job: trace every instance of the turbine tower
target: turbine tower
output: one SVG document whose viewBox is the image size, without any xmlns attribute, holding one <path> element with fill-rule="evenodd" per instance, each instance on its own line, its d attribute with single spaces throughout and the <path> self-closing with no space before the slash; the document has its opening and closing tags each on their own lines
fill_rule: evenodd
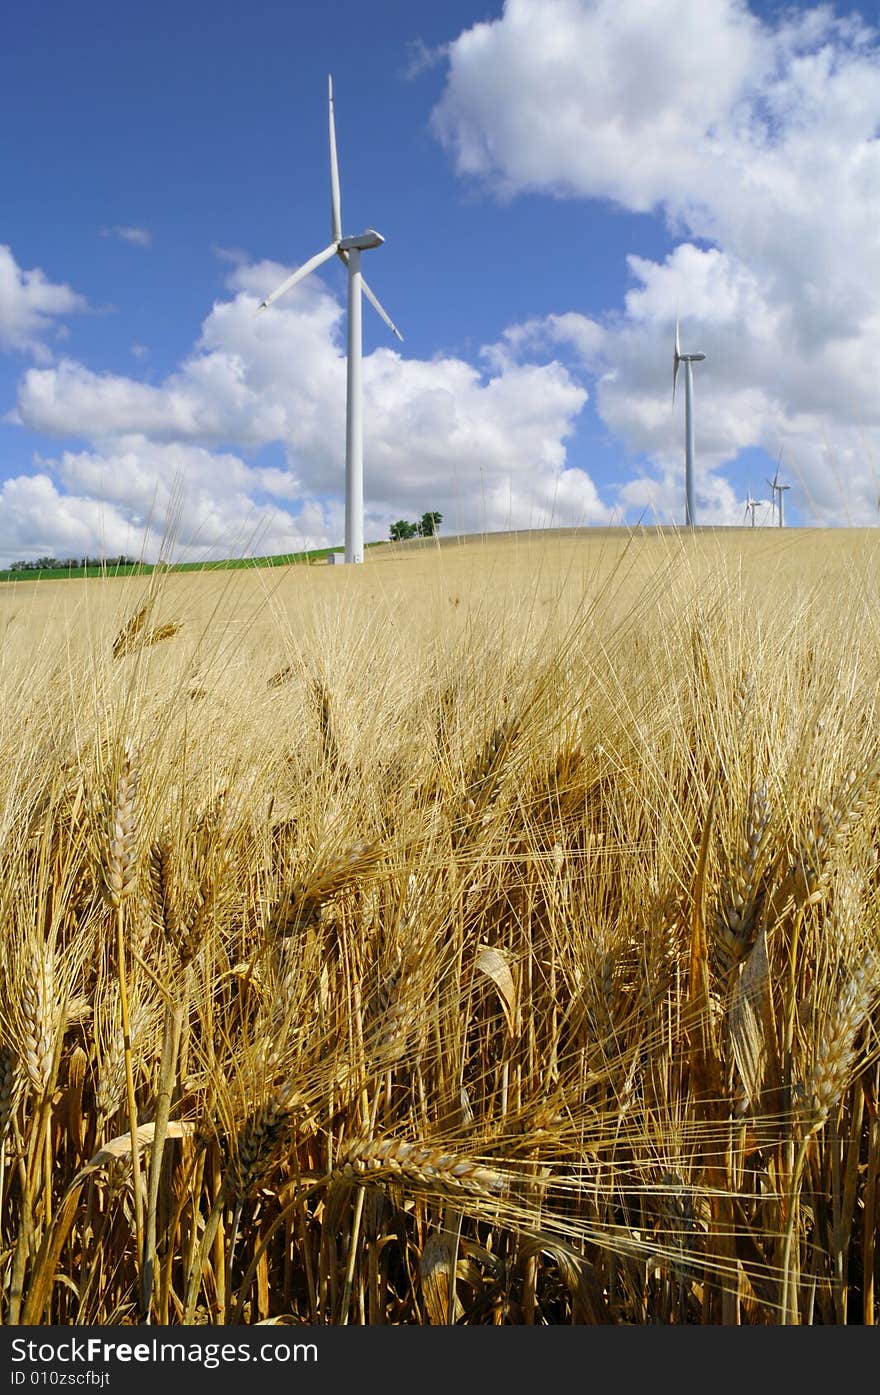
<svg viewBox="0 0 880 1395">
<path fill-rule="evenodd" d="M 686 503 L 685 522 L 688 527 L 694 526 L 696 521 L 694 498 L 694 438 L 692 406 L 693 402 L 693 385 L 692 364 L 706 359 L 705 353 L 699 352 L 688 354 L 681 354 L 678 319 L 676 316 L 674 336 L 673 389 L 672 399 L 674 406 L 677 375 L 680 363 L 685 363 L 685 493 Z"/>
<path fill-rule="evenodd" d="M 332 77 L 328 75 L 329 132 L 331 211 L 331 243 L 301 266 L 261 303 L 258 310 L 264 310 L 314 270 L 336 254 L 348 269 L 347 378 L 345 475 L 345 563 L 363 563 L 363 401 L 362 378 L 362 295 L 366 296 L 393 334 L 402 342 L 403 337 L 363 278 L 361 268 L 361 252 L 382 246 L 384 238 L 372 228 L 354 236 L 342 237 L 340 188 L 336 145 Z"/>
</svg>

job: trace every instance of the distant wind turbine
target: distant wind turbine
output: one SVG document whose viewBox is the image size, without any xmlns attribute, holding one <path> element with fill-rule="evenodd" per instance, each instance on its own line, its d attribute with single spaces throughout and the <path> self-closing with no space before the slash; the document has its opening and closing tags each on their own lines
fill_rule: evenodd
<svg viewBox="0 0 880 1395">
<path fill-rule="evenodd" d="M 693 387 L 692 364 L 706 359 L 705 353 L 681 354 L 678 319 L 676 316 L 674 337 L 673 382 L 672 402 L 674 406 L 677 376 L 680 362 L 685 364 L 685 485 L 686 507 L 685 524 L 690 527 L 695 525 L 694 482 L 694 436 L 692 407 L 693 397 Z"/>
<path fill-rule="evenodd" d="M 745 516 L 751 515 L 751 527 L 755 528 L 755 510 L 757 506 L 766 503 L 767 501 L 754 499 L 751 495 L 750 487 L 745 506 Z"/>
<path fill-rule="evenodd" d="M 783 492 L 790 489 L 790 485 L 779 483 L 779 472 L 780 464 L 777 464 L 773 480 L 766 480 L 771 487 L 772 493 L 772 501 L 775 508 L 778 508 L 778 525 L 781 529 L 784 525 Z M 778 506 L 775 500 L 778 494 Z"/>
<path fill-rule="evenodd" d="M 348 269 L 347 382 L 345 471 L 346 487 L 345 530 L 345 563 L 363 563 L 363 410 L 362 373 L 362 293 L 366 296 L 393 334 L 402 342 L 403 337 L 363 278 L 361 268 L 361 251 L 380 247 L 385 239 L 372 228 L 356 236 L 342 237 L 340 188 L 336 145 L 332 75 L 328 80 L 331 211 L 331 243 L 301 266 L 266 298 L 258 308 L 264 310 L 318 267 L 337 254 Z"/>
</svg>

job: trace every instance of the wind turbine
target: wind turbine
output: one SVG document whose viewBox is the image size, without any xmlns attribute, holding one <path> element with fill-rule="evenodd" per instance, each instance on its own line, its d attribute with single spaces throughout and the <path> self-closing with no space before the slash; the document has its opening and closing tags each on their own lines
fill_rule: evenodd
<svg viewBox="0 0 880 1395">
<path fill-rule="evenodd" d="M 758 505 L 767 502 L 755 499 L 751 495 L 750 487 L 745 506 L 745 515 L 751 514 L 751 527 L 755 528 L 755 510 Z"/>
<path fill-rule="evenodd" d="M 382 246 L 384 238 L 372 228 L 354 236 L 343 237 L 341 227 L 341 202 L 335 129 L 332 75 L 328 78 L 330 177 L 331 199 L 331 243 L 301 266 L 261 303 L 259 310 L 267 309 L 280 297 L 334 255 L 338 255 L 348 269 L 347 379 L 345 479 L 345 563 L 363 563 L 363 431 L 362 348 L 362 294 L 366 296 L 394 335 L 402 342 L 403 337 L 363 278 L 361 270 L 361 252 Z"/>
<path fill-rule="evenodd" d="M 784 525 L 783 492 L 791 487 L 790 485 L 778 483 L 779 467 L 778 463 L 772 480 L 766 481 L 771 487 L 773 497 L 772 499 L 774 510 L 776 506 L 776 497 L 778 493 L 778 525 L 781 529 Z"/>
<path fill-rule="evenodd" d="M 676 316 L 674 337 L 673 382 L 672 402 L 674 406 L 677 375 L 680 363 L 685 363 L 685 460 L 686 526 L 695 526 L 694 484 L 693 471 L 694 449 L 694 437 L 692 407 L 693 387 L 692 364 L 706 359 L 705 353 L 682 354 L 680 346 L 678 318 Z"/>
</svg>

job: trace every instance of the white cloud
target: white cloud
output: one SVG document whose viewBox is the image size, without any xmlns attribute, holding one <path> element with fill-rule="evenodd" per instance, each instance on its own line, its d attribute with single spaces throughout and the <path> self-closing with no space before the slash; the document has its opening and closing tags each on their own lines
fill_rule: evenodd
<svg viewBox="0 0 880 1395">
<path fill-rule="evenodd" d="M 24 270 L 19 267 L 10 248 L 0 243 L 0 350 L 16 350 L 30 354 L 39 361 L 50 361 L 51 352 L 44 340 L 53 333 L 59 338 L 65 327 L 57 323 L 59 317 L 88 310 L 87 301 L 68 286 L 50 282 L 40 268 Z"/>
<path fill-rule="evenodd" d="M 294 517 L 285 505 L 297 502 L 296 482 L 288 471 L 250 465 L 235 454 L 182 443 L 158 443 L 140 435 L 118 437 L 91 451 L 64 451 L 57 460 L 40 462 L 44 470 L 63 486 L 65 498 L 104 501 L 150 539 L 150 549 L 154 556 L 168 520 L 173 516 L 175 497 L 183 493 L 177 536 L 182 555 L 198 559 L 234 554 L 259 537 L 259 551 L 282 552 L 328 545 L 338 539 L 332 531 L 339 522 L 333 507 L 311 511 L 304 517 Z"/>
<path fill-rule="evenodd" d="M 187 528 L 180 536 L 181 556 L 215 555 L 260 522 L 260 551 L 280 551 L 339 544 L 343 536 L 344 456 L 346 375 L 343 307 L 316 276 L 262 314 L 258 304 L 289 270 L 266 262 L 236 264 L 228 276 L 228 296 L 214 303 L 191 354 L 165 381 L 152 385 L 121 374 L 98 373 L 71 359 L 25 372 L 18 389 L 17 420 L 34 431 L 84 442 L 87 449 L 64 449 L 57 460 L 37 463 L 62 500 L 102 501 L 135 526 L 163 513 L 180 476 L 187 492 Z M 417 361 L 385 347 L 364 358 L 365 476 L 365 537 L 386 538 L 391 521 L 436 509 L 444 515 L 444 532 L 604 521 L 610 516 L 585 472 L 567 468 L 566 444 L 588 394 L 570 371 L 548 353 L 524 362 L 534 345 L 589 340 L 593 334 L 583 317 L 558 316 L 544 329 L 511 330 L 505 343 L 485 349 L 482 369 L 457 358 Z M 267 446 L 276 454 L 270 466 L 262 464 Z"/>
<path fill-rule="evenodd" d="M 0 554 L 9 561 L 33 559 L 41 556 L 138 555 L 142 538 L 125 512 L 96 498 L 71 496 L 61 493 L 49 475 L 42 473 L 7 479 L 0 490 Z"/>
<path fill-rule="evenodd" d="M 650 456 L 653 474 L 633 481 L 632 504 L 647 498 L 645 478 L 677 479 L 669 508 L 681 516 L 681 421 L 670 412 L 672 323 L 678 311 L 688 343 L 709 355 L 696 372 L 699 486 L 704 514 L 725 515 L 733 506 L 713 475 L 744 446 L 759 445 L 773 454 L 783 445 L 801 506 L 812 522 L 876 521 L 877 480 L 865 457 L 880 461 L 880 403 L 875 380 L 880 351 L 880 53 L 877 34 L 856 16 L 839 18 L 830 6 L 783 11 L 773 22 L 760 19 L 738 0 L 508 0 L 500 19 L 475 25 L 447 46 L 448 82 L 431 121 L 459 173 L 506 199 L 524 192 L 612 201 L 628 211 L 661 213 L 678 244 L 663 262 L 630 257 L 632 283 L 622 314 L 610 316 L 579 350 L 586 367 L 598 375 L 597 410 L 632 452 Z M 548 321 L 520 328 L 525 340 L 554 332 Z M 848 473 L 832 487 L 827 446 Z"/>
<path fill-rule="evenodd" d="M 519 357 L 525 352 L 552 347 L 566 347 L 572 350 L 585 366 L 595 369 L 600 364 L 605 335 L 603 327 L 596 321 L 579 313 L 570 311 L 563 313 L 552 313 L 543 317 L 535 317 L 508 328 L 503 332 L 501 350 L 503 354 L 509 351 Z"/>
<path fill-rule="evenodd" d="M 105 237 L 111 237 L 148 250 L 152 245 L 152 233 L 144 227 L 129 225 L 116 225 L 100 229 L 100 236 Z"/>
<path fill-rule="evenodd" d="M 446 90 L 432 117 L 433 127 L 461 174 L 486 178 L 503 194 L 540 190 L 559 194 L 613 198 L 625 207 L 645 211 L 666 200 L 670 186 L 690 191 L 706 159 L 703 146 L 707 133 L 726 116 L 745 88 L 758 81 L 767 64 L 759 25 L 744 6 L 729 0 L 665 0 L 662 5 L 653 0 L 507 0 L 502 19 L 476 24 L 447 47 L 450 67 Z"/>
</svg>

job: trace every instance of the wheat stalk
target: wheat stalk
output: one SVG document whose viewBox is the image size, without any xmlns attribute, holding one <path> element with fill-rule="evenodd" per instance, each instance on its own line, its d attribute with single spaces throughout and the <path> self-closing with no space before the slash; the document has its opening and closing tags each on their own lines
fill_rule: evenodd
<svg viewBox="0 0 880 1395">
<path fill-rule="evenodd" d="M 133 889 L 136 882 L 139 829 L 137 798 L 139 768 L 137 750 L 127 738 L 123 744 L 112 796 L 105 800 L 106 837 L 103 879 L 105 897 L 115 912 L 117 969 L 121 1021 L 122 1025 L 129 1125 L 131 1141 L 136 1250 L 139 1264 L 143 1261 L 143 1208 L 142 1185 L 137 1139 L 138 1122 L 133 1070 L 131 1030 L 125 962 L 124 901 Z"/>
<path fill-rule="evenodd" d="M 338 770 L 341 765 L 340 751 L 333 714 L 330 692 L 323 682 L 317 679 L 312 682 L 313 695 L 318 708 L 321 762 L 324 767 L 330 770 Z"/>
<path fill-rule="evenodd" d="M 95 1097 L 99 1131 L 112 1117 L 126 1098 L 127 1085 L 125 1039 L 117 1030 L 111 1030 L 106 1049 L 99 1063 Z M 138 1047 L 147 1037 L 153 1018 L 152 1005 L 138 998 L 130 1007 L 130 1045 L 133 1059 Z M 108 1006 L 108 1019 L 112 1022 L 119 1019 L 119 991 L 117 986 L 113 999 Z"/>
</svg>

